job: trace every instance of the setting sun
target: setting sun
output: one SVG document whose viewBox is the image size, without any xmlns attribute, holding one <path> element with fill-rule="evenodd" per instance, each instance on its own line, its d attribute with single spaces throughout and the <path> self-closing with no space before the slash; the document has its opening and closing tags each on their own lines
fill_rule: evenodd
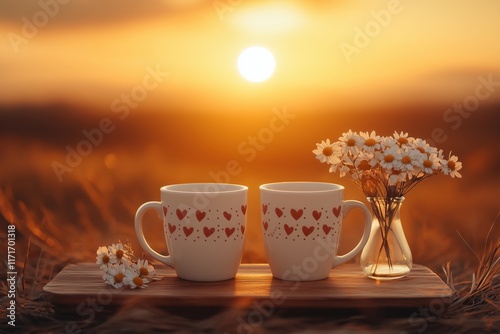
<svg viewBox="0 0 500 334">
<path fill-rule="evenodd" d="M 274 73 L 275 67 L 275 62 L 273 54 L 266 48 L 258 46 L 254 46 L 246 49 L 241 53 L 238 59 L 238 68 L 241 75 L 247 80 L 253 82 L 261 82 L 267 80 Z"/>
</svg>

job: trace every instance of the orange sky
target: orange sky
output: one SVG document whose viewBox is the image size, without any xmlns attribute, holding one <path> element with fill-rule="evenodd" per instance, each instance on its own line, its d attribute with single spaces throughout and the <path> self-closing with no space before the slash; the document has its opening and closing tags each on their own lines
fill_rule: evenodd
<svg viewBox="0 0 500 334">
<path fill-rule="evenodd" d="M 46 10 L 37 1 L 23 1 L 23 5 L 3 3 L 0 7 L 0 67 L 0 103 L 37 102 L 68 100 L 95 104 L 106 109 L 118 97 L 142 82 L 149 66 L 170 74 L 158 87 L 149 92 L 144 104 L 161 109 L 173 106 L 199 110 L 209 109 L 226 110 L 250 107 L 256 99 L 265 100 L 274 105 L 282 103 L 318 107 L 333 99 L 336 105 L 368 105 L 427 99 L 448 104 L 471 93 L 477 84 L 478 76 L 493 73 L 500 78 L 500 45 L 498 41 L 500 2 L 492 0 L 480 2 L 451 0 L 441 1 L 322 1 L 312 5 L 305 1 L 242 1 L 231 6 L 229 1 L 152 1 L 140 6 L 131 1 L 71 1 L 64 5 L 52 0 Z M 264 84 L 247 83 L 237 72 L 235 59 L 244 48 L 254 44 L 266 46 L 275 54 L 277 67 L 274 76 Z M 26 27 L 26 19 L 37 28 L 35 32 Z"/>
</svg>

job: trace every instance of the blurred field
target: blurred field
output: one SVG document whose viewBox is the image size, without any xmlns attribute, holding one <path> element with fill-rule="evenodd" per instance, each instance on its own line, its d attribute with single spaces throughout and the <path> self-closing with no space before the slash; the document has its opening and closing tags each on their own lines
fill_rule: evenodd
<svg viewBox="0 0 500 334">
<path fill-rule="evenodd" d="M 326 166 L 318 163 L 311 152 L 317 142 L 325 138 L 335 139 L 350 128 L 358 131 L 375 129 L 380 134 L 390 135 L 395 130 L 409 131 L 412 136 L 425 138 L 439 122 L 439 108 L 423 107 L 412 110 L 404 106 L 404 118 L 397 111 L 383 110 L 357 112 L 328 111 L 316 113 L 286 105 L 287 114 L 294 116 L 284 128 L 265 143 L 259 141 L 259 134 L 275 115 L 272 111 L 273 106 L 256 114 L 250 120 L 241 122 L 238 114 L 154 112 L 141 111 L 120 123 L 115 119 L 116 128 L 112 133 L 103 135 L 102 142 L 75 167 L 56 174 L 53 165 L 54 161 L 66 164 L 67 146 L 75 150 L 80 142 L 87 139 L 81 132 L 93 130 L 107 113 L 86 114 L 81 110 L 62 105 L 40 107 L 10 107 L 0 112 L 2 201 L 4 207 L 13 207 L 2 212 L 5 219 L 12 222 L 18 216 L 19 230 L 26 236 L 37 230 L 34 240 L 52 239 L 57 251 L 81 260 L 92 260 L 98 246 L 126 239 L 137 245 L 132 225 L 135 211 L 142 202 L 159 199 L 159 187 L 169 184 L 188 182 L 229 182 L 249 185 L 248 237 L 243 262 L 265 262 L 260 231 L 258 185 L 268 182 L 292 180 L 309 180 L 339 183 L 346 186 L 346 198 L 364 200 L 362 193 L 350 181 L 328 173 Z M 408 195 L 402 210 L 404 227 L 416 261 L 428 265 L 435 261 L 437 265 L 453 257 L 465 259 L 471 256 L 458 236 L 457 231 L 474 247 L 479 246 L 500 207 L 500 156 L 497 146 L 500 139 L 497 106 L 491 106 L 475 113 L 456 131 L 449 129 L 447 142 L 437 146 L 458 155 L 464 165 L 462 179 L 452 179 L 443 175 L 436 176 L 422 183 Z M 354 213 L 344 225 L 342 249 L 347 250 L 357 241 L 359 228 Z M 157 249 L 164 250 L 165 246 L 161 234 L 161 225 L 152 214 L 146 231 Z M 232 159 L 241 167 L 232 176 L 225 167 Z M 28 226 L 23 215 L 27 215 L 34 225 Z"/>
</svg>

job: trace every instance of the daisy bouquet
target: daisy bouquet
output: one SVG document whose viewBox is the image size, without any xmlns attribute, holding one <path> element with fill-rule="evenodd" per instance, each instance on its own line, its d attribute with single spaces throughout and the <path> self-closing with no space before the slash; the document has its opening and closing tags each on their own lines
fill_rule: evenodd
<svg viewBox="0 0 500 334">
<path fill-rule="evenodd" d="M 358 133 L 350 131 L 343 133 L 338 142 L 330 143 L 329 139 L 321 142 L 313 152 L 321 162 L 330 165 L 329 172 L 339 172 L 341 177 L 348 176 L 359 186 L 367 197 L 399 197 L 403 196 L 424 179 L 441 172 L 452 177 L 461 178 L 460 170 L 462 166 L 457 157 L 450 152 L 448 158 L 444 158 L 443 151 L 431 146 L 424 140 L 418 138 L 408 137 L 408 133 L 394 133 L 393 136 L 383 137 L 376 135 L 375 131 Z"/>
<path fill-rule="evenodd" d="M 147 260 L 135 259 L 133 253 L 131 246 L 127 244 L 117 243 L 110 246 L 102 246 L 97 249 L 96 263 L 98 264 L 103 272 L 103 279 L 107 284 L 111 285 L 115 288 L 120 288 L 124 286 L 128 286 L 132 289 L 139 288 L 145 288 L 149 282 L 159 279 L 153 266 Z"/>
<path fill-rule="evenodd" d="M 370 202 L 373 214 L 380 224 L 380 232 L 382 239 L 379 254 L 385 249 L 388 265 L 392 268 L 391 254 L 387 240 L 391 225 L 404 195 L 425 179 L 440 173 L 461 179 L 460 171 L 463 166 L 456 156 L 450 153 L 446 158 L 443 151 L 431 146 L 424 140 L 417 138 L 409 137 L 408 133 L 396 132 L 391 136 L 378 136 L 375 131 L 358 133 L 350 130 L 340 136 L 338 141 L 332 142 L 328 139 L 317 144 L 317 148 L 313 152 L 318 160 L 329 165 L 329 172 L 339 172 L 341 177 L 349 177 L 359 186 Z"/>
</svg>

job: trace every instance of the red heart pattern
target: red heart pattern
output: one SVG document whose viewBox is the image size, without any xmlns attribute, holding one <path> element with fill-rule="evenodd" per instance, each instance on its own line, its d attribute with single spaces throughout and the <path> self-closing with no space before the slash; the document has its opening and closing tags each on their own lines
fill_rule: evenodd
<svg viewBox="0 0 500 334">
<path fill-rule="evenodd" d="M 227 237 L 229 237 L 235 232 L 235 228 L 234 227 L 232 228 L 225 228 L 225 233 Z"/>
<path fill-rule="evenodd" d="M 187 214 L 187 210 L 183 210 L 177 209 L 176 212 L 176 214 L 179 220 L 182 220 Z"/>
<path fill-rule="evenodd" d="M 332 228 L 332 227 L 325 224 L 322 226 L 323 232 L 324 230 L 325 235 L 328 235 L 330 232 Z"/>
<path fill-rule="evenodd" d="M 210 228 L 209 228 L 205 226 L 203 229 L 203 231 L 204 235 L 208 238 L 209 237 L 215 232 L 215 228 L 214 227 Z"/>
<path fill-rule="evenodd" d="M 175 232 L 176 228 L 176 226 L 169 223 L 168 224 L 168 228 L 170 233 L 173 234 L 171 233 Z"/>
<path fill-rule="evenodd" d="M 206 211 L 196 210 L 195 215 L 199 223 L 200 221 L 206 220 L 210 221 L 211 218 L 207 218 L 208 213 Z M 202 230 L 206 238 L 208 238 L 213 235 L 216 231 L 215 227 L 204 226 Z M 176 215 L 179 220 L 182 220 L 187 217 L 188 213 L 188 209 L 181 210 L 179 207 L 176 211 Z M 190 227 L 184 226 L 182 230 L 186 238 L 193 234 L 195 231 L 195 227 Z M 223 229 L 225 233 L 228 238 L 233 235 L 236 231 L 238 227 L 234 227 L 230 228 L 228 227 Z M 177 229 L 177 225 L 169 223 L 167 224 L 168 230 L 172 235 Z M 223 216 L 227 221 L 231 221 L 233 217 L 230 211 L 223 211 Z M 243 215 L 246 215 L 248 208 L 246 204 L 242 204 L 240 208 Z M 241 225 L 238 223 L 243 238 L 246 229 L 246 225 Z M 162 210 L 165 217 L 169 210 L 166 206 L 162 206 Z M 263 204 L 262 208 L 265 214 L 267 212 L 268 206 Z M 267 230 L 268 226 L 268 222 L 264 222 L 264 229 Z M 278 209 L 280 211 L 280 215 L 284 214 Z M 237 217 L 240 217 L 237 213 Z"/>
<path fill-rule="evenodd" d="M 283 211 L 281 209 L 277 208 L 276 207 L 275 212 L 279 219 L 280 217 L 281 219 L 282 214 L 283 216 Z"/>
<path fill-rule="evenodd" d="M 302 226 L 302 231 L 303 233 L 306 237 L 311 234 L 314 230 L 314 226 L 308 226 L 310 227 Z"/>
<path fill-rule="evenodd" d="M 284 227 L 286 234 L 289 235 L 292 233 L 293 233 L 294 229 L 294 227 L 290 226 L 287 224 L 285 224 Z"/>
<path fill-rule="evenodd" d="M 192 233 L 194 230 L 194 228 L 192 227 L 189 228 L 185 226 L 184 228 L 183 226 L 183 230 L 186 237 L 189 237 Z"/>
<path fill-rule="evenodd" d="M 304 209 L 297 209 L 291 208 L 290 213 L 291 217 L 296 221 L 300 220 L 304 215 L 305 212 Z M 316 230 L 316 225 L 309 226 L 302 226 L 301 229 L 304 236 L 307 237 L 312 234 Z M 287 236 L 289 236 L 297 229 L 292 225 L 284 224 L 283 229 Z M 320 221 L 324 213 L 320 210 L 313 210 L 311 213 L 315 221 Z M 342 213 L 342 206 L 338 206 L 331 209 L 335 217 L 339 218 Z M 325 235 L 327 235 L 331 233 L 334 227 L 324 224 L 321 227 Z M 281 218 L 284 214 L 283 208 L 275 208 L 275 213 L 278 218 Z M 269 223 L 266 221 L 262 221 L 263 230 L 267 231 L 269 227 Z M 265 215 L 268 210 L 268 204 L 262 204 L 262 211 Z"/>
<path fill-rule="evenodd" d="M 197 220 L 200 222 L 205 218 L 206 214 L 206 212 L 203 212 L 199 210 L 197 210 L 195 215 L 196 215 Z"/>
<path fill-rule="evenodd" d="M 291 208 L 290 212 L 292 216 L 295 220 L 298 220 L 303 214 L 303 210 L 301 209 L 298 210 L 292 209 Z"/>
<path fill-rule="evenodd" d="M 332 210 L 333 214 L 338 218 L 341 212 L 341 206 L 340 206 L 336 208 L 333 208 Z"/>
</svg>

